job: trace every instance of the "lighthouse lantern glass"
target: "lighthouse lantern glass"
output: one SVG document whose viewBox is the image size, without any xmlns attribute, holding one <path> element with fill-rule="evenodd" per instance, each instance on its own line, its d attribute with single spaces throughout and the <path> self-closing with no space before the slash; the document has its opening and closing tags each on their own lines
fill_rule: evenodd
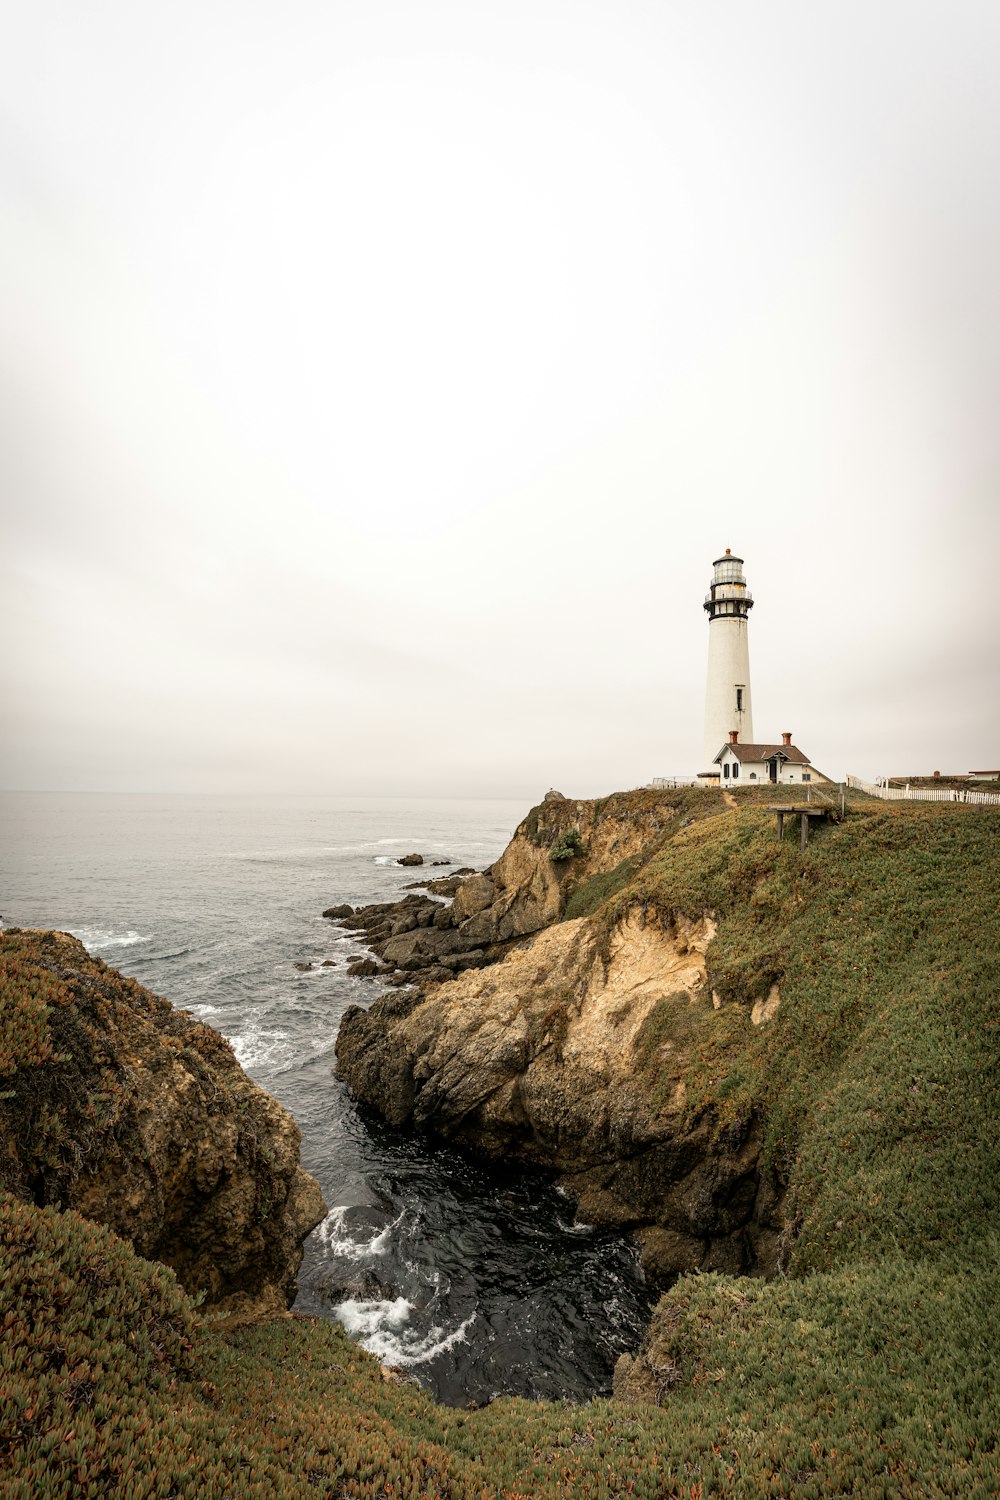
<svg viewBox="0 0 1000 1500">
<path fill-rule="evenodd" d="M 744 583 L 744 579 L 742 562 L 738 559 L 726 558 L 714 564 L 714 576 L 713 580 L 714 584 L 735 583 Z"/>
</svg>

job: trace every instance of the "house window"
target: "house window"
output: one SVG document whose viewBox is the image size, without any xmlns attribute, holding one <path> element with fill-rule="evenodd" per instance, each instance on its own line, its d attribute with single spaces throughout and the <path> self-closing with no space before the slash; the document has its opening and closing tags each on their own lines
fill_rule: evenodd
<svg viewBox="0 0 1000 1500">
<path fill-rule="evenodd" d="M 736 712 L 743 712 L 743 696 L 744 690 L 742 686 L 738 686 L 736 689 Z"/>
<path fill-rule="evenodd" d="M 730 773 L 730 764 L 727 762 L 725 762 L 723 768 L 724 777 L 729 779 Z"/>
<path fill-rule="evenodd" d="M 811 773 L 803 773 L 802 778 L 803 782 L 807 782 L 811 781 Z"/>
<path fill-rule="evenodd" d="M 732 767 L 732 775 L 734 779 L 739 777 L 739 763 L 734 763 Z"/>
</svg>

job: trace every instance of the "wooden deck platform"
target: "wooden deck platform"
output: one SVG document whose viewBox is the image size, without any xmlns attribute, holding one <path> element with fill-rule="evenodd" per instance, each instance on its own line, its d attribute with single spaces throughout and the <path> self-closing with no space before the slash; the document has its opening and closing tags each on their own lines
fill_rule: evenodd
<svg viewBox="0 0 1000 1500">
<path fill-rule="evenodd" d="M 827 819 L 834 811 L 834 807 L 822 804 L 785 804 L 781 805 L 769 805 L 768 810 L 776 814 L 777 837 L 780 842 L 783 836 L 783 825 L 785 816 L 799 815 L 801 820 L 801 832 L 800 847 L 805 850 L 808 840 L 810 819 Z"/>
</svg>

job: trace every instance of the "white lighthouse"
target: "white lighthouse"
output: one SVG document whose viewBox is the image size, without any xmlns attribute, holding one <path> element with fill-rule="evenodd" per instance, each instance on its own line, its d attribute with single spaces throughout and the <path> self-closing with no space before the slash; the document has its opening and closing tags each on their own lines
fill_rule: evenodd
<svg viewBox="0 0 1000 1500">
<path fill-rule="evenodd" d="M 719 776 L 716 758 L 735 730 L 740 742 L 753 743 L 753 733 L 748 641 L 748 614 L 754 603 L 745 581 L 742 558 L 733 556 L 727 547 L 725 554 L 714 562 L 712 581 L 703 605 L 709 616 L 708 670 L 705 707 L 703 775 Z"/>
</svg>

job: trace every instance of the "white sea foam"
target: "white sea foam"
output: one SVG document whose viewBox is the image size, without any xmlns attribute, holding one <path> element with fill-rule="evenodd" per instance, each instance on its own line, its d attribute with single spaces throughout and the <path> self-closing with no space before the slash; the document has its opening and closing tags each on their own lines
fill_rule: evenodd
<svg viewBox="0 0 1000 1500">
<path fill-rule="evenodd" d="M 363 1340 L 401 1329 L 407 1322 L 414 1306 L 407 1298 L 400 1296 L 392 1300 L 363 1301 L 350 1298 L 335 1308 L 336 1316 L 350 1334 Z"/>
<path fill-rule="evenodd" d="M 414 1305 L 402 1296 L 390 1301 L 363 1301 L 348 1299 L 334 1309 L 334 1313 L 350 1336 L 364 1348 L 387 1364 L 410 1367 L 430 1362 L 459 1343 L 466 1342 L 468 1330 L 476 1319 L 475 1311 L 449 1334 L 439 1325 L 434 1325 L 422 1334 L 407 1327 Z"/>
<path fill-rule="evenodd" d="M 266 1030 L 251 1020 L 246 1025 L 241 1035 L 228 1037 L 237 1060 L 244 1069 L 251 1069 L 276 1060 L 275 1056 L 282 1048 L 282 1044 L 288 1041 L 287 1032 Z"/>
<path fill-rule="evenodd" d="M 108 929 L 85 927 L 87 928 L 69 929 L 72 935 L 76 937 L 90 950 L 94 950 L 115 947 L 125 947 L 148 942 L 152 940 L 150 935 L 143 935 L 131 929 L 121 932 Z"/>
<path fill-rule="evenodd" d="M 556 1222 L 560 1230 L 566 1234 L 581 1237 L 585 1237 L 595 1233 L 595 1226 L 591 1224 L 583 1223 L 575 1221 L 571 1223 L 566 1222 L 557 1216 Z"/>
<path fill-rule="evenodd" d="M 395 1219 L 376 1232 L 367 1240 L 356 1240 L 350 1233 L 345 1223 L 345 1217 L 351 1210 L 349 1206 L 344 1205 L 333 1208 L 316 1230 L 331 1255 L 352 1260 L 360 1260 L 368 1256 L 384 1254 L 393 1231 L 400 1225 L 405 1215 L 405 1208 Z"/>
</svg>

